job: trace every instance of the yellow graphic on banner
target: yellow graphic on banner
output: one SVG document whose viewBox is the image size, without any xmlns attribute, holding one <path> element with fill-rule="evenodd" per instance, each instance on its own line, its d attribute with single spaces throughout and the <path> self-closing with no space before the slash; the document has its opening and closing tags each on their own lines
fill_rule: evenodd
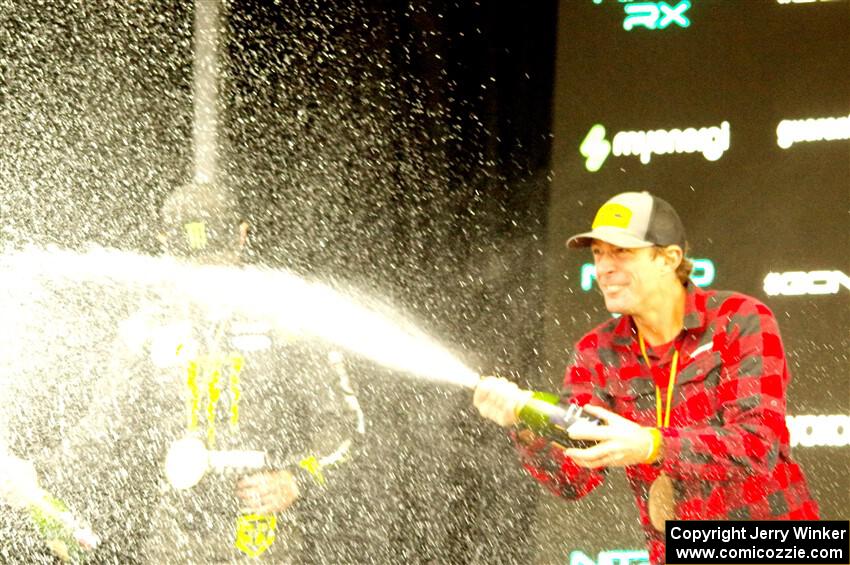
<svg viewBox="0 0 850 565">
<path fill-rule="evenodd" d="M 299 461 L 299 466 L 303 468 L 309 472 L 317 483 L 324 486 L 325 479 L 321 471 L 321 465 L 315 456 L 310 456 Z"/>
<path fill-rule="evenodd" d="M 192 222 L 184 225 L 186 232 L 187 240 L 188 244 L 191 249 L 205 249 L 207 242 L 206 225 L 202 222 Z"/>
<path fill-rule="evenodd" d="M 592 225 L 592 230 L 600 226 L 622 228 L 624 229 L 628 227 L 632 217 L 632 211 L 621 204 L 615 203 L 607 203 L 599 209 Z"/>
<path fill-rule="evenodd" d="M 276 539 L 276 519 L 274 515 L 270 515 L 250 514 L 241 516 L 237 519 L 236 530 L 235 547 L 250 557 L 257 557 L 268 549 Z"/>
<path fill-rule="evenodd" d="M 236 352 L 225 355 L 202 355 L 188 362 L 186 368 L 186 425 L 189 432 L 198 431 L 202 402 L 205 396 L 206 403 L 203 408 L 206 418 L 207 448 L 214 449 L 216 442 L 216 411 L 226 382 L 229 400 L 229 426 L 231 431 L 238 432 L 239 418 L 239 403 L 242 395 L 240 377 L 244 364 L 244 357 Z"/>
</svg>

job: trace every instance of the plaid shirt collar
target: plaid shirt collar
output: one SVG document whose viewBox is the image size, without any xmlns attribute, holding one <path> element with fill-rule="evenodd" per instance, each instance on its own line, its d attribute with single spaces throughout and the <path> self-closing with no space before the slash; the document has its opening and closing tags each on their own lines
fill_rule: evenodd
<svg viewBox="0 0 850 565">
<path fill-rule="evenodd" d="M 685 285 L 686 295 L 683 326 L 686 332 L 699 332 L 706 327 L 706 311 L 707 293 L 689 280 Z M 639 355 L 640 351 L 637 335 L 636 326 L 631 315 L 623 315 L 613 330 L 612 342 L 613 346 L 622 349 L 632 349 Z"/>
</svg>

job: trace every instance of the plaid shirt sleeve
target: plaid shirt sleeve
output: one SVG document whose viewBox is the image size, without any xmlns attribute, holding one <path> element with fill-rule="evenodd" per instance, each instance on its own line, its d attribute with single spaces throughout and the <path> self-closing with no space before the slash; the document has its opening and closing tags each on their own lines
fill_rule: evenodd
<svg viewBox="0 0 850 565">
<path fill-rule="evenodd" d="M 714 336 L 714 348 L 720 352 L 722 366 L 717 393 L 719 425 L 663 429 L 663 470 L 674 477 L 718 481 L 755 475 L 767 475 L 777 463 L 781 445 L 788 443 L 788 432 L 785 424 L 786 392 L 788 377 L 784 350 L 775 318 L 766 306 L 748 297 L 737 295 L 729 298 L 721 305 L 717 320 L 725 320 L 725 327 L 718 327 Z"/>
<path fill-rule="evenodd" d="M 580 467 L 571 459 L 565 456 L 561 447 L 540 437 L 531 435 L 530 430 L 512 431 L 512 437 L 519 452 L 523 466 L 534 478 L 555 495 L 568 499 L 577 499 L 584 496 L 603 483 L 607 468 L 591 469 Z M 598 370 L 600 366 L 595 350 L 595 336 L 591 335 L 579 342 L 573 362 L 566 370 L 564 386 L 561 392 L 561 403 L 566 404 L 571 402 L 580 405 L 590 403 L 595 405 L 609 407 L 611 402 L 604 400 L 607 396 L 603 389 L 602 376 Z M 524 441 L 523 436 L 532 438 Z"/>
</svg>

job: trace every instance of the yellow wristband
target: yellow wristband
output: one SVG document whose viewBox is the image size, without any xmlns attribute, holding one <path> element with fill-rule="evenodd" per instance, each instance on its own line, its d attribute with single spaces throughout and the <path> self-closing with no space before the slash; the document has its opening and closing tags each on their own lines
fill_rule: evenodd
<svg viewBox="0 0 850 565">
<path fill-rule="evenodd" d="M 520 389 L 518 394 L 514 401 L 514 415 L 517 420 L 521 419 L 520 418 L 520 414 L 523 408 L 527 405 L 529 401 L 533 396 L 533 391 L 525 391 Z"/>
<path fill-rule="evenodd" d="M 655 462 L 658 457 L 661 445 L 662 436 L 661 435 L 661 431 L 657 428 L 650 428 L 649 430 L 652 436 L 652 442 L 646 458 L 644 461 L 644 464 L 650 464 Z"/>
</svg>

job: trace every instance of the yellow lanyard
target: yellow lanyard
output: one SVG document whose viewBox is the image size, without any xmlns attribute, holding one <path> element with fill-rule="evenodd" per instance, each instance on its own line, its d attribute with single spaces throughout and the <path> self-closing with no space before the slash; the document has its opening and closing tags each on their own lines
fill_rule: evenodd
<svg viewBox="0 0 850 565">
<path fill-rule="evenodd" d="M 676 378 L 678 358 L 678 350 L 674 347 L 674 351 L 667 390 L 666 405 L 662 424 L 662 401 L 660 389 L 657 384 L 655 385 L 656 395 L 656 404 L 657 428 L 669 427 L 670 418 L 672 403 L 672 396 Z M 651 372 L 652 367 L 646 352 L 645 344 L 641 334 L 638 332 L 639 342 L 642 354 L 647 366 Z"/>
</svg>

